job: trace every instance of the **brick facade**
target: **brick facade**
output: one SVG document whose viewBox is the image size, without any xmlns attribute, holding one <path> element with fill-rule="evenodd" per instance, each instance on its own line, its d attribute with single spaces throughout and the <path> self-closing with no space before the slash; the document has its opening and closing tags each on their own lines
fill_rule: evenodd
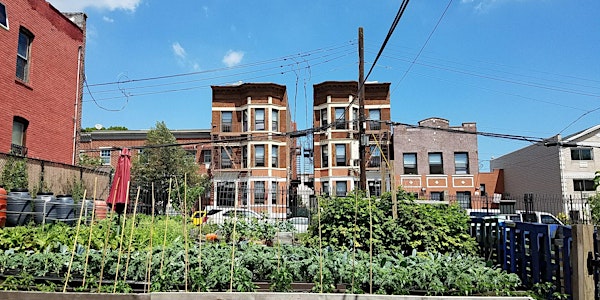
<svg viewBox="0 0 600 300">
<path fill-rule="evenodd" d="M 401 185 L 403 189 L 417 194 L 421 198 L 425 199 L 444 200 L 456 199 L 467 208 L 471 206 L 470 202 L 471 196 L 479 196 L 478 172 L 479 173 L 476 127 L 476 123 L 464 123 L 460 126 L 451 127 L 448 120 L 440 118 L 429 118 L 419 122 L 419 127 L 400 125 L 394 127 L 394 135 L 393 140 L 395 160 L 394 164 L 396 184 Z M 441 157 L 441 164 L 436 163 L 432 156 Z M 412 162 L 409 157 L 416 158 L 416 170 Z M 466 158 L 464 162 L 460 157 Z"/>
<path fill-rule="evenodd" d="M 85 38 L 85 15 L 81 14 L 64 15 L 43 0 L 3 0 L 7 10 L 8 28 L 0 26 L 0 78 L 0 152 L 26 152 L 27 156 L 62 163 L 73 164 L 77 150 L 78 133 L 81 127 L 81 105 L 84 68 Z M 25 51 L 27 58 L 24 80 L 17 76 L 17 57 L 20 34 L 30 38 L 29 50 Z M 13 145 L 12 135 L 14 120 L 24 125 L 25 132 L 22 140 Z"/>
</svg>

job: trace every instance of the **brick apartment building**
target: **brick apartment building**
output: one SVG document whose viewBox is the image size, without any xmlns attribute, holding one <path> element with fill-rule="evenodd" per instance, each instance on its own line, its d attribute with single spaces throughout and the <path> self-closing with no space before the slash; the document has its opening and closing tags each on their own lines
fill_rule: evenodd
<svg viewBox="0 0 600 300">
<path fill-rule="evenodd" d="M 328 81 L 314 85 L 313 127 L 323 129 L 313 134 L 314 150 L 314 186 L 317 193 L 345 196 L 348 192 L 359 188 L 360 173 L 359 148 L 359 104 L 356 98 L 358 87 L 358 81 Z M 366 121 L 366 129 L 365 133 L 368 138 L 368 144 L 365 155 L 367 170 L 367 185 L 370 195 L 378 196 L 382 191 L 390 190 L 389 167 L 386 162 L 390 160 L 390 151 L 391 135 L 389 123 L 390 117 L 390 98 L 389 83 L 365 83 L 364 114 Z"/>
<path fill-rule="evenodd" d="M 288 184 L 296 175 L 294 160 L 295 150 L 295 140 L 284 134 L 295 129 L 290 116 L 286 87 L 272 83 L 244 83 L 239 85 L 219 86 L 212 86 L 212 125 L 211 134 L 213 145 L 211 167 L 214 187 L 211 207 L 226 207 L 250 205 L 253 209 L 267 213 L 270 217 L 281 217 L 285 216 L 288 201 L 287 196 Z"/>
<path fill-rule="evenodd" d="M 476 123 L 464 123 L 460 126 L 450 126 L 449 121 L 441 118 L 429 118 L 419 122 L 419 127 L 400 125 L 395 126 L 393 142 L 395 161 L 396 183 L 402 186 L 404 190 L 415 193 L 421 199 L 458 201 L 459 204 L 465 208 L 473 207 L 471 202 L 472 196 L 479 195 L 481 187 L 477 181 L 479 172 L 478 159 L 477 136 L 473 134 L 466 134 L 462 132 L 476 133 Z"/>
<path fill-rule="evenodd" d="M 0 47 L 0 112 L 0 152 L 10 153 L 68 164 L 75 164 L 81 121 L 85 47 L 85 30 L 86 16 L 82 14 L 64 14 L 43 0 L 2 0 L 0 4 Z"/>
<path fill-rule="evenodd" d="M 132 149 L 132 161 L 142 150 L 147 138 L 148 130 L 130 130 L 122 131 L 98 130 L 96 131 L 82 133 L 80 145 L 81 149 L 81 153 L 93 157 L 98 157 L 102 160 L 102 165 L 108 168 L 116 169 L 120 153 L 119 149 L 128 148 Z M 206 129 L 201 129 L 197 130 L 170 130 L 178 143 L 185 145 L 181 146 L 186 150 L 189 155 L 194 157 L 199 166 L 199 172 L 202 174 L 207 174 L 209 170 L 211 159 L 210 130 Z"/>
</svg>

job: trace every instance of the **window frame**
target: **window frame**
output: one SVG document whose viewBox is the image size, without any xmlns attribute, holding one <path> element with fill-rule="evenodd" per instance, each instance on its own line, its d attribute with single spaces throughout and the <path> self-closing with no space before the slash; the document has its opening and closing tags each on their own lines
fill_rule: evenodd
<svg viewBox="0 0 600 300">
<path fill-rule="evenodd" d="M 321 166 L 324 167 L 329 167 L 329 152 L 328 145 L 321 145 Z"/>
<path fill-rule="evenodd" d="M 418 175 L 418 168 L 417 153 L 410 152 L 412 153 L 403 153 L 403 174 Z M 414 168 L 414 172 L 410 172 L 413 168 L 407 167 L 407 162 L 406 158 L 410 156 L 414 156 Z"/>
<path fill-rule="evenodd" d="M 274 206 L 275 205 L 277 204 L 278 196 L 278 183 L 276 182 L 272 182 L 271 185 L 271 202 Z"/>
<path fill-rule="evenodd" d="M 347 129 L 346 122 L 345 108 L 341 107 L 337 107 L 334 109 L 335 115 L 335 129 L 338 130 L 343 130 Z M 337 113 L 341 111 L 341 114 Z M 343 116 L 343 120 L 342 118 Z"/>
<path fill-rule="evenodd" d="M 321 126 L 327 126 L 328 124 L 328 117 L 327 108 L 325 108 L 320 110 L 321 124 Z"/>
<path fill-rule="evenodd" d="M 0 2 L 0 17 L 2 12 L 2 10 L 4 15 L 3 18 L 0 18 L 0 27 L 5 28 L 3 29 L 9 30 L 9 25 L 8 14 L 6 6 L 3 2 Z M 4 22 L 1 21 L 4 20 Z"/>
<path fill-rule="evenodd" d="M 346 181 L 336 181 L 336 197 L 344 197 L 347 195 L 348 189 L 348 185 Z M 341 194 L 342 190 L 340 187 L 343 185 L 344 186 L 344 190 Z"/>
<path fill-rule="evenodd" d="M 106 166 L 107 165 L 111 165 L 111 149 L 100 149 L 100 157 L 102 165 Z M 108 155 L 105 154 L 108 153 Z"/>
<path fill-rule="evenodd" d="M 279 132 L 279 110 L 277 109 L 272 109 L 271 114 L 271 130 L 275 132 Z"/>
<path fill-rule="evenodd" d="M 264 199 L 266 198 L 265 183 L 264 181 L 255 181 L 254 184 L 254 194 L 253 192 L 254 200 L 254 204 L 264 205 L 266 200 Z M 261 201 L 256 201 L 259 200 Z"/>
<path fill-rule="evenodd" d="M 370 150 L 370 158 L 368 162 L 368 167 L 375 167 L 379 168 L 381 166 L 382 156 L 380 148 L 376 145 L 370 145 L 369 152 Z"/>
<path fill-rule="evenodd" d="M 469 165 L 469 156 L 468 152 L 456 152 L 455 151 L 454 156 L 455 174 L 460 175 L 470 174 Z M 459 156 L 463 154 L 465 159 L 464 166 L 459 166 L 458 156 Z"/>
<path fill-rule="evenodd" d="M 430 152 L 428 154 L 429 170 L 429 174 L 444 174 L 443 154 L 440 152 Z M 432 157 L 439 155 L 439 164 L 435 163 L 436 164 L 432 164 Z"/>
<path fill-rule="evenodd" d="M 322 191 L 323 195 L 328 196 L 330 195 L 330 189 L 329 182 L 325 181 L 323 182 L 322 183 Z"/>
<path fill-rule="evenodd" d="M 203 163 L 211 163 L 212 159 L 212 155 L 211 150 L 202 150 L 202 155 Z M 207 155 L 208 153 L 208 156 Z M 208 161 L 207 159 L 208 158 Z"/>
<path fill-rule="evenodd" d="M 23 27 L 21 27 L 19 31 L 19 35 L 17 51 L 16 71 L 15 75 L 17 79 L 25 83 L 29 83 L 30 75 L 31 46 L 34 36 L 30 31 Z M 27 38 L 25 48 L 25 53 L 21 53 L 21 47 L 22 37 Z M 22 66 L 19 66 L 20 61 L 23 61 Z M 18 73 L 21 69 L 22 74 Z M 25 56 L 22 55 L 25 54 Z"/>
<path fill-rule="evenodd" d="M 592 179 L 573 179 L 573 190 L 577 192 L 592 192 L 597 190 L 595 189 L 594 188 L 594 180 Z"/>
<path fill-rule="evenodd" d="M 274 168 L 278 168 L 279 166 L 279 146 L 277 145 L 271 145 L 271 166 Z"/>
<path fill-rule="evenodd" d="M 348 166 L 346 150 L 346 144 L 335 144 L 335 151 L 336 149 L 335 155 L 336 161 L 336 166 L 341 166 L 345 167 Z M 343 155 L 343 157 L 340 153 L 340 148 L 344 149 L 341 151 Z"/>
<path fill-rule="evenodd" d="M 264 131 L 265 129 L 265 109 L 263 108 L 255 108 L 254 111 L 254 120 L 255 118 L 254 127 L 255 131 Z M 259 120 L 259 112 L 261 112 L 261 117 Z"/>
<path fill-rule="evenodd" d="M 233 112 L 231 111 L 222 111 L 221 114 L 221 132 L 233 132 Z M 229 121 L 227 121 L 226 116 L 227 115 L 229 115 L 230 116 Z"/>
<path fill-rule="evenodd" d="M 228 169 L 232 168 L 232 162 L 225 147 L 221 147 L 221 166 L 220 164 L 221 169 Z"/>
<path fill-rule="evenodd" d="M 254 165 L 256 167 L 264 167 L 266 166 L 265 159 L 265 146 L 263 145 L 254 145 L 254 150 L 255 154 Z M 261 153 L 261 159 L 259 162 L 259 153 Z M 259 150 L 260 148 L 260 152 Z"/>
<path fill-rule="evenodd" d="M 593 148 L 582 147 L 578 147 L 576 148 L 571 148 L 571 160 L 576 161 L 590 161 L 594 160 L 593 149 Z M 584 152 L 588 152 L 589 156 L 585 155 Z"/>
<path fill-rule="evenodd" d="M 369 129 L 372 130 L 381 130 L 381 109 L 369 109 Z M 376 111 L 377 117 L 377 119 L 374 119 L 373 116 Z"/>
</svg>

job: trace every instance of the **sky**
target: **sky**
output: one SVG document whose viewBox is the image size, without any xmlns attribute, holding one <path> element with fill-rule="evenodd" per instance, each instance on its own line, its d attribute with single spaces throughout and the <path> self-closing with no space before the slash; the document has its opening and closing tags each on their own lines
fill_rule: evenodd
<svg viewBox="0 0 600 300">
<path fill-rule="evenodd" d="M 370 69 L 400 7 L 401 1 L 322 0 L 318 1 L 263 0 L 249 1 L 219 0 L 185 0 L 169 1 L 147 0 L 49 0 L 55 7 L 64 12 L 81 11 L 87 13 L 86 82 L 83 106 L 83 127 L 102 126 L 124 126 L 130 129 L 148 129 L 163 120 L 170 129 L 209 129 L 211 125 L 211 85 L 223 85 L 241 82 L 271 82 L 286 85 L 292 117 L 300 129 L 312 127 L 312 86 L 324 81 L 358 80 L 358 27 L 364 27 L 365 69 Z M 478 131 L 542 138 L 559 134 L 566 136 L 600 123 L 600 1 L 594 0 L 439 0 L 410 2 L 367 80 L 391 83 L 392 121 L 411 124 L 430 117 L 440 117 L 450 121 L 451 126 L 459 126 L 465 122 L 476 122 Z M 490 160 L 531 144 L 527 142 L 479 136 L 478 141 L 480 170 L 488 170 Z"/>
</svg>

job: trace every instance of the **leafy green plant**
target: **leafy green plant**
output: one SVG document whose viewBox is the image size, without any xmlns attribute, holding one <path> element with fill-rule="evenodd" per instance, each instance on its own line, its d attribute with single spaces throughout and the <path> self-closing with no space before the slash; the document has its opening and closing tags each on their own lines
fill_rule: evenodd
<svg viewBox="0 0 600 300">
<path fill-rule="evenodd" d="M 280 268 L 275 269 L 271 274 L 270 279 L 270 290 L 277 292 L 289 292 L 293 290 L 291 285 L 293 278 L 292 274 L 288 268 L 284 263 Z"/>
<path fill-rule="evenodd" d="M 3 187 L 8 191 L 15 188 L 28 188 L 28 180 L 27 163 L 27 159 L 13 156 L 9 156 L 3 169 L 0 184 Z"/>
</svg>

